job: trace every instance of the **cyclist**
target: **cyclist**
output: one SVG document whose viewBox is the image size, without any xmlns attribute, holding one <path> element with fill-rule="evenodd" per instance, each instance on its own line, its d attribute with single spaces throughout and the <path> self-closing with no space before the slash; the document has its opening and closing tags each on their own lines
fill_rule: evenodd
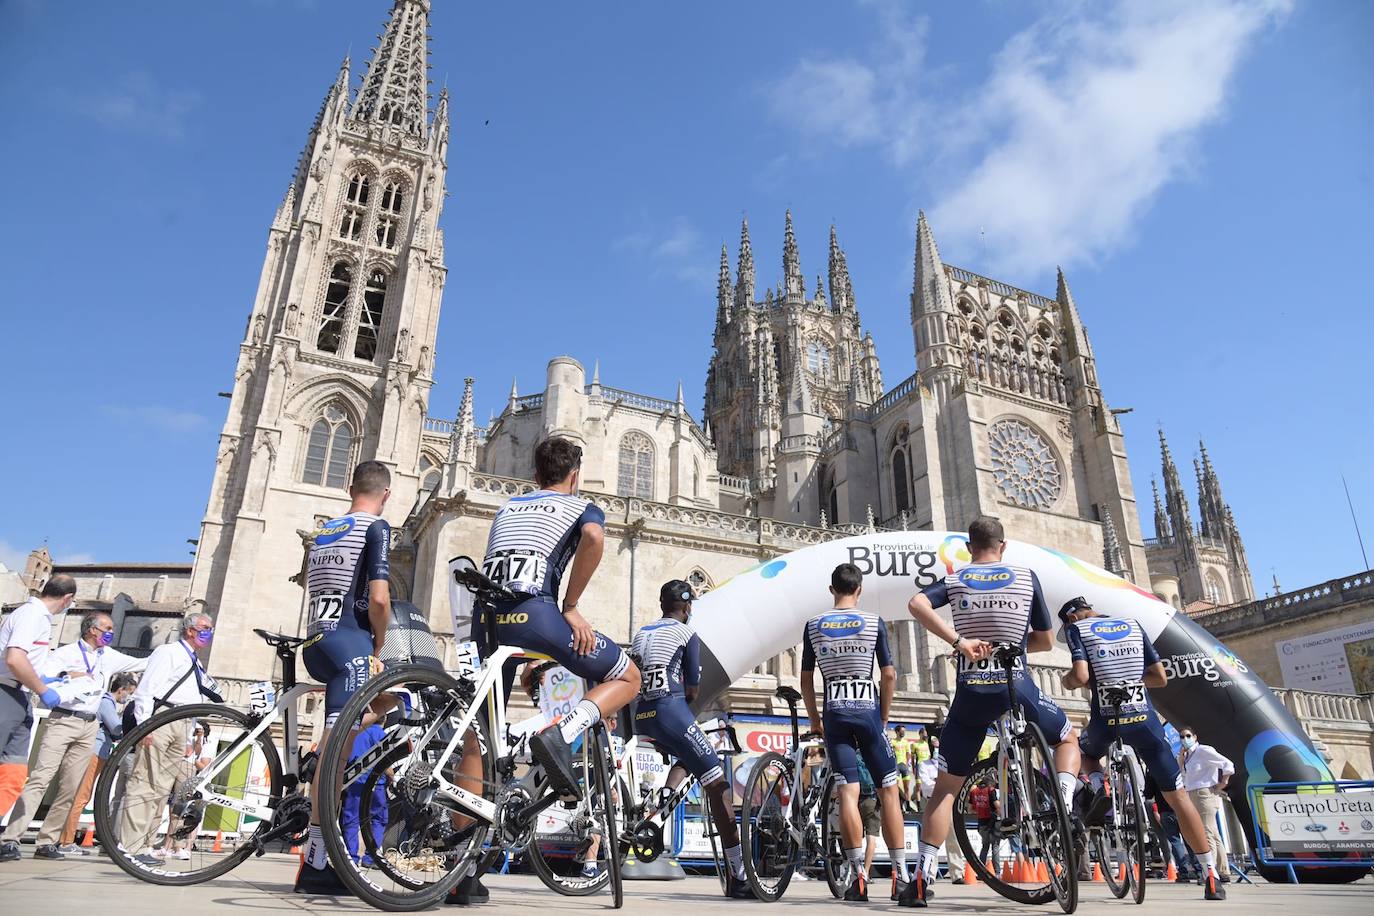
<svg viewBox="0 0 1374 916">
<path fill-rule="evenodd" d="M 381 656 L 391 612 L 389 581 L 390 525 L 380 517 L 390 493 L 390 471 L 378 461 L 363 461 L 354 469 L 350 491 L 351 503 L 348 513 L 317 528 L 306 560 L 305 583 L 308 594 L 307 642 L 303 644 L 302 659 L 312 679 L 325 683 L 325 727 L 319 743 L 322 747 L 349 697 L 363 686 L 372 674 L 381 671 Z M 329 864 L 319 821 L 319 805 L 312 805 L 308 840 L 294 887 L 296 893 L 327 896 L 353 895 Z M 320 773 L 317 766 L 311 790 L 312 798 L 318 798 Z"/>
<path fill-rule="evenodd" d="M 980 516 L 971 523 L 968 535 L 972 564 L 923 589 L 910 600 L 908 610 L 927 630 L 949 643 L 958 654 L 955 694 L 941 734 L 934 789 L 926 806 L 917 868 L 901 905 L 926 907 L 926 888 L 935 876 L 938 851 L 950 831 L 954 795 L 961 789 L 983 744 L 989 726 L 1007 711 L 1006 673 L 992 657 L 995 643 L 1020 645 L 1023 653 L 1013 673 L 1015 691 L 1028 720 L 1036 723 L 1054 749 L 1054 763 L 1065 806 L 1071 808 L 1080 759 L 1076 733 L 1062 710 L 1040 692 L 1024 673 L 1024 652 L 1047 652 L 1053 648 L 1052 621 L 1036 575 L 1028 568 L 1001 563 L 1006 546 L 1003 527 L 995 518 Z M 950 605 L 953 622 L 944 621 L 935 608 Z"/>
<path fill-rule="evenodd" d="M 899 792 L 904 809 L 916 807 L 912 797 L 919 794 L 919 779 L 914 771 L 917 764 L 916 740 L 906 738 L 906 728 L 902 725 L 897 725 L 891 742 L 899 773 Z M 916 792 L 913 794 L 913 781 L 917 784 Z"/>
<path fill-rule="evenodd" d="M 885 730 L 897 678 L 887 643 L 886 627 L 878 617 L 858 610 L 863 575 L 854 564 L 842 563 L 832 571 L 830 590 L 834 608 L 809 620 L 804 631 L 800 686 L 813 731 L 822 733 L 838 786 L 841 837 L 853 876 L 842 898 L 847 901 L 867 901 L 867 878 L 864 872 L 864 837 L 859 804 L 860 786 L 858 760 L 861 756 L 877 783 L 885 838 L 892 867 L 892 900 L 905 891 L 907 876 L 904 830 L 896 760 Z M 814 671 L 819 665 L 824 683 L 824 715 L 818 714 L 815 696 Z M 872 679 L 875 663 L 881 675 L 881 691 Z"/>
<path fill-rule="evenodd" d="M 711 815 L 719 831 L 729 869 L 726 882 L 727 897 L 752 900 L 754 896 L 746 880 L 737 825 L 721 760 L 701 729 L 688 705 L 695 700 L 700 677 L 699 638 L 689 625 L 694 597 L 690 584 L 682 580 L 670 580 L 660 588 L 661 619 L 643 626 L 634 637 L 630 652 L 643 672 L 635 718 L 635 731 L 648 738 L 676 759 L 667 777 L 667 787 L 674 790 L 689 773 L 696 776 L 709 801 Z"/>
<path fill-rule="evenodd" d="M 1183 789 L 1182 775 L 1151 702 L 1147 688 L 1166 686 L 1167 674 L 1155 648 L 1136 620 L 1125 618 L 1109 618 L 1100 614 L 1081 595 L 1065 603 L 1059 612 L 1074 665 L 1061 679 L 1065 688 L 1091 687 L 1090 720 L 1080 741 L 1084 766 L 1098 792 L 1084 819 L 1088 826 L 1099 826 L 1109 804 L 1102 787 L 1101 760 L 1118 729 L 1122 741 L 1132 747 L 1148 772 L 1152 774 L 1178 819 L 1179 826 L 1204 871 L 1204 898 L 1221 901 L 1226 896 L 1200 815 Z M 1111 715 L 1103 711 L 1099 691 L 1109 686 L 1126 689 L 1129 698 Z"/>
<path fill-rule="evenodd" d="M 565 795 L 579 796 L 570 745 L 593 723 L 616 714 L 640 690 L 640 671 L 615 642 L 594 630 L 578 610 L 578 604 L 600 561 L 604 546 L 604 513 L 598 506 L 577 495 L 583 450 L 567 438 L 552 435 L 534 449 L 536 492 L 512 498 L 495 514 L 482 567 L 484 575 L 518 594 L 518 598 L 498 603 L 494 609 L 498 641 L 548 655 L 576 675 L 596 684 L 568 714 L 530 739 L 530 750 L 556 789 Z M 561 610 L 557 601 L 563 574 L 572 562 Z"/>
</svg>

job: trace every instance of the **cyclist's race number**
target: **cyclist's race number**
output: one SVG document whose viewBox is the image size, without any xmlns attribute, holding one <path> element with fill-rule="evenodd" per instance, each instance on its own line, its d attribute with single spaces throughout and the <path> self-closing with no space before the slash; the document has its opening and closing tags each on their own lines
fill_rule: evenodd
<svg viewBox="0 0 1374 916">
<path fill-rule="evenodd" d="M 960 653 L 957 657 L 958 671 L 963 672 L 979 672 L 1002 671 L 1002 664 L 993 658 L 986 658 L 971 662 Z M 1024 669 L 1024 657 L 1017 657 L 1013 666 L 1016 671 Z"/>
<path fill-rule="evenodd" d="M 1142 683 L 1125 684 L 1113 685 L 1115 689 L 1123 691 L 1126 695 L 1122 705 L 1128 705 L 1143 704 L 1146 700 L 1146 686 Z"/>
<path fill-rule="evenodd" d="M 645 696 L 667 693 L 669 689 L 667 668 L 662 665 L 645 669 L 642 673 L 642 691 Z"/>
<path fill-rule="evenodd" d="M 871 680 L 859 679 L 838 679 L 827 681 L 825 686 L 827 702 L 840 702 L 871 701 L 876 700 L 876 686 Z"/>
<path fill-rule="evenodd" d="M 327 592 L 315 595 L 310 599 L 309 608 L 309 617 L 311 622 L 331 621 L 337 623 L 342 615 L 344 599 L 344 592 Z"/>
<path fill-rule="evenodd" d="M 484 563 L 483 574 L 492 581 L 518 591 L 535 592 L 541 588 L 545 579 L 546 559 L 540 555 L 525 553 L 508 553 L 490 558 Z"/>
</svg>

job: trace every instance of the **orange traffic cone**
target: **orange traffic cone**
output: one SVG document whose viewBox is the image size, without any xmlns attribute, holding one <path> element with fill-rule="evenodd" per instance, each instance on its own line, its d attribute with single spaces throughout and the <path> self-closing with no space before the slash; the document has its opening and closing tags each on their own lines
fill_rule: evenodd
<svg viewBox="0 0 1374 916">
<path fill-rule="evenodd" d="M 1048 868 L 1046 863 L 1043 859 L 1038 862 L 1036 872 L 1035 880 L 1042 883 L 1047 883 L 1050 881 Z"/>
<path fill-rule="evenodd" d="M 1122 861 L 1118 873 L 1118 883 L 1123 883 L 1126 881 L 1127 873 L 1127 864 Z"/>
<path fill-rule="evenodd" d="M 1018 856 L 1015 879 L 1017 883 L 1030 883 L 1034 881 L 1033 868 L 1024 856 Z"/>
<path fill-rule="evenodd" d="M 1091 880 L 1093 882 L 1100 883 L 1105 881 L 1102 871 L 1100 863 L 1094 861 Z"/>
<path fill-rule="evenodd" d="M 222 831 L 217 831 L 212 850 L 213 853 L 219 853 L 223 852 L 223 832 Z"/>
<path fill-rule="evenodd" d="M 978 883 L 975 871 L 966 861 L 964 868 L 963 878 L 965 885 L 973 885 Z"/>
<path fill-rule="evenodd" d="M 1001 874 L 1000 878 L 1003 883 L 1015 883 L 1013 864 L 1011 858 L 1003 862 Z"/>
<path fill-rule="evenodd" d="M 1177 880 L 1177 870 L 1174 862 L 1170 861 L 1167 869 L 1166 876 L 1167 880 L 1172 882 Z"/>
<path fill-rule="evenodd" d="M 81 844 L 82 847 L 89 848 L 94 845 L 94 828 L 90 828 L 85 831 Z"/>
</svg>

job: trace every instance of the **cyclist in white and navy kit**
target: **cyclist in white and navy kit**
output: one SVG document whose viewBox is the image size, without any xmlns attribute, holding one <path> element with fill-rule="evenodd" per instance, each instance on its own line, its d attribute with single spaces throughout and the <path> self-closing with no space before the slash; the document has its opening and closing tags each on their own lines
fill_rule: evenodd
<svg viewBox="0 0 1374 916">
<path fill-rule="evenodd" d="M 675 758 L 666 781 L 666 789 L 675 791 L 689 772 L 696 777 L 708 799 L 712 817 L 719 832 L 730 871 L 726 877 L 726 896 L 748 900 L 754 897 L 746 879 L 734 809 L 728 797 L 730 787 L 719 756 L 696 721 L 689 704 L 695 699 L 701 675 L 699 638 L 689 624 L 695 597 L 690 585 L 681 579 L 665 582 L 660 591 L 661 618 L 641 628 L 635 636 L 629 652 L 643 674 L 634 720 L 636 734 L 651 739 L 658 748 Z"/>
<path fill-rule="evenodd" d="M 936 784 L 927 806 L 920 847 L 921 860 L 903 905 L 925 907 L 925 888 L 934 877 L 937 853 L 950 828 L 954 797 L 966 779 L 991 726 L 1007 709 L 1007 673 L 993 657 L 995 643 L 1020 646 L 1023 652 L 1012 672 L 1016 698 L 1028 721 L 1036 723 L 1054 749 L 1055 767 L 1066 807 L 1070 808 L 1080 763 L 1076 734 L 1063 711 L 1040 691 L 1025 673 L 1024 653 L 1050 651 L 1053 647 L 1052 620 L 1036 576 L 1030 569 L 1001 562 L 1006 546 L 1002 524 L 984 515 L 970 524 L 968 545 L 973 563 L 929 586 L 912 598 L 907 609 L 926 629 L 950 644 L 957 654 L 956 691 L 942 732 Z M 950 606 L 953 625 L 938 615 L 936 608 Z"/>
<path fill-rule="evenodd" d="M 565 717 L 530 740 L 531 751 L 554 785 L 564 793 L 578 795 L 570 745 L 593 723 L 612 716 L 634 697 L 640 686 L 640 671 L 614 641 L 592 629 L 576 608 L 600 561 L 604 547 L 604 512 L 577 494 L 583 450 L 564 437 L 555 436 L 542 441 L 535 449 L 536 492 L 512 498 L 496 513 L 481 571 L 489 578 L 521 596 L 495 606 L 497 641 L 547 655 L 576 675 L 597 683 Z M 563 575 L 571 563 L 561 609 L 558 598 Z"/>
<path fill-rule="evenodd" d="M 883 815 L 883 832 L 892 866 L 894 901 L 904 892 L 907 878 L 904 835 L 896 758 L 885 731 L 896 681 L 884 623 L 875 615 L 862 612 L 857 605 L 862 591 L 862 574 L 854 564 L 844 563 L 833 569 L 830 588 L 834 608 L 809 620 L 804 629 L 800 687 L 813 731 L 823 732 L 828 755 L 839 786 L 840 831 L 845 854 L 851 866 L 851 880 L 842 898 L 847 901 L 867 901 L 868 880 L 864 870 L 864 837 L 859 805 L 859 761 L 861 757 L 876 784 Z M 813 672 L 820 667 L 824 692 L 824 713 L 817 713 Z M 881 690 L 873 679 L 875 666 L 881 674 Z"/>
<path fill-rule="evenodd" d="M 1065 603 L 1059 612 L 1073 663 L 1061 681 L 1066 688 L 1091 687 L 1090 721 L 1080 740 L 1084 770 L 1088 772 L 1097 795 L 1085 819 L 1087 826 L 1098 826 L 1109 804 L 1103 789 L 1101 759 L 1116 735 L 1134 750 L 1177 814 L 1180 829 L 1205 872 L 1204 897 L 1209 900 L 1225 899 L 1215 860 L 1200 816 L 1183 787 L 1182 774 L 1152 704 L 1147 688 L 1165 686 L 1168 677 L 1158 654 L 1138 622 L 1130 618 L 1111 618 L 1099 615 L 1086 599 L 1078 596 Z M 1124 701 L 1106 708 L 1101 693 L 1109 687 L 1125 693 Z"/>
</svg>

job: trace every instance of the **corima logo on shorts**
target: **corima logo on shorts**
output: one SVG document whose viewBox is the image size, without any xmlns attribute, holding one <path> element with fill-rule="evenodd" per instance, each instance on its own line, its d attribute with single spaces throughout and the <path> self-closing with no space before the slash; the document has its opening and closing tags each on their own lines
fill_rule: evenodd
<svg viewBox="0 0 1374 916">
<path fill-rule="evenodd" d="M 352 531 L 355 525 L 354 519 L 350 517 L 342 518 L 328 521 L 317 530 L 315 538 L 315 545 L 327 545 L 340 539 Z"/>
<path fill-rule="evenodd" d="M 1122 639 L 1128 636 L 1132 629 L 1128 621 L 1096 620 L 1090 624 L 1089 629 L 1098 638 L 1109 641 L 1114 641 Z"/>
<path fill-rule="evenodd" d="M 969 567 L 957 574 L 960 582 L 969 588 L 977 590 L 989 590 L 1001 588 L 1012 584 L 1015 580 L 1015 574 L 1011 569 L 1004 567 Z"/>
<path fill-rule="evenodd" d="M 819 624 L 819 629 L 822 635 L 833 638 L 839 638 L 857 635 L 863 628 L 864 622 L 862 617 L 855 615 L 833 615 L 824 617 Z"/>
</svg>

